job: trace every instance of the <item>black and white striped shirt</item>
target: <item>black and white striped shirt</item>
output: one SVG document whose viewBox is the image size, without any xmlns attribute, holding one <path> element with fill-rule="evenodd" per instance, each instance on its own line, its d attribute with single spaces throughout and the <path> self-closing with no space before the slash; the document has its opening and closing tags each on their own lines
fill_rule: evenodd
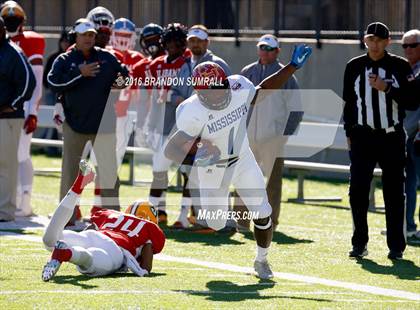
<svg viewBox="0 0 420 310">
<path fill-rule="evenodd" d="M 405 109 L 412 110 L 417 108 L 419 99 L 415 93 L 415 86 L 412 82 L 414 79 L 410 65 L 405 59 L 385 52 L 385 56 L 377 61 L 373 61 L 367 54 L 354 58 L 347 64 L 344 77 L 344 83 L 343 98 L 345 102 L 343 119 L 347 136 L 349 136 L 351 129 L 356 125 L 368 126 L 374 129 L 386 129 L 402 123 L 405 116 Z M 387 93 L 372 88 L 369 83 L 369 74 L 376 74 L 392 86 Z"/>
</svg>

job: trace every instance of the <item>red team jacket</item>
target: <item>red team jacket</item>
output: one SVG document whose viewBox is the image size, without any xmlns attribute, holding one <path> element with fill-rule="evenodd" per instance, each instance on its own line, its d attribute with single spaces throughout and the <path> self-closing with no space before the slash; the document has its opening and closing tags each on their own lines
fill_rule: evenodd
<svg viewBox="0 0 420 310">
<path fill-rule="evenodd" d="M 157 225 L 150 221 L 127 214 L 112 210 L 102 209 L 101 210 L 94 212 L 91 217 L 92 224 L 96 225 L 97 230 L 110 238 L 120 247 L 130 252 L 135 257 L 139 256 L 141 247 L 147 243 L 152 243 L 153 253 L 156 254 L 161 252 L 165 243 L 165 236 L 163 232 Z"/>
</svg>

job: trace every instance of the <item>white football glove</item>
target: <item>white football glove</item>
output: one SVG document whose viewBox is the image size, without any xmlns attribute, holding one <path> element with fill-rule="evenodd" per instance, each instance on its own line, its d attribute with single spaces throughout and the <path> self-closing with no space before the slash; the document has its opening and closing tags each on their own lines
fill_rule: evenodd
<svg viewBox="0 0 420 310">
<path fill-rule="evenodd" d="M 146 270 L 140 267 L 139 263 L 137 261 L 131 253 L 126 250 L 121 248 L 122 251 L 124 256 L 124 265 L 127 266 L 128 269 L 138 276 L 142 277 L 149 274 L 150 273 Z"/>
</svg>

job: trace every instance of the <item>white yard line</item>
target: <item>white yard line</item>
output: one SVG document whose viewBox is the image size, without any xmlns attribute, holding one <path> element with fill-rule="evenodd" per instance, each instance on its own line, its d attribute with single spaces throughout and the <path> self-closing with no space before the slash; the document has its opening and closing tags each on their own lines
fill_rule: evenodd
<svg viewBox="0 0 420 310">
<path fill-rule="evenodd" d="M 322 291 L 297 292 L 295 291 L 240 291 L 234 290 L 230 291 L 214 290 L 19 290 L 15 291 L 0 291 L 0 295 L 25 295 L 36 294 L 36 295 L 43 294 L 64 294 L 87 295 L 99 295 L 124 294 L 133 295 L 156 294 L 160 295 L 167 294 L 182 294 L 207 295 L 247 295 L 270 296 L 295 297 L 296 295 L 307 296 L 317 296 L 318 299 L 323 298 L 319 296 L 338 295 L 350 295 L 349 293 Z M 330 302 L 373 303 L 406 303 L 409 301 L 403 299 L 395 300 L 356 299 L 344 298 L 335 298 L 333 299 L 324 300 Z"/>
<path fill-rule="evenodd" d="M 274 272 L 275 277 L 278 279 L 282 279 L 313 284 L 319 284 L 332 287 L 337 287 L 377 295 L 399 298 L 416 301 L 420 301 L 420 294 L 400 290 L 390 289 L 373 286 L 327 279 L 316 277 L 290 273 Z M 185 257 L 178 257 L 160 254 L 154 256 L 155 259 L 162 261 L 184 263 L 214 269 L 239 273 L 252 274 L 254 273 L 253 268 L 215 262 L 206 261 Z M 3 235 L 9 238 L 38 242 L 42 242 L 41 237 L 24 235 L 8 232 L 0 231 L 0 236 Z"/>
<path fill-rule="evenodd" d="M 319 284 L 333 287 L 337 287 L 379 295 L 401 298 L 412 300 L 420 301 L 420 294 L 404 291 L 359 284 L 355 283 L 332 280 L 296 274 L 279 272 L 274 272 L 275 277 L 288 280 L 301 282 L 315 284 Z M 248 267 L 244 267 L 228 264 L 214 262 L 210 262 L 184 257 L 176 257 L 160 254 L 155 257 L 159 260 L 193 264 L 210 268 L 242 273 L 254 273 L 253 268 Z"/>
<path fill-rule="evenodd" d="M 27 241 L 36 242 L 42 242 L 42 238 L 39 236 L 26 235 L 22 234 L 18 234 L 13 232 L 5 231 L 0 231 L 0 236 L 4 236 L 7 237 L 11 239 L 15 239 Z"/>
</svg>

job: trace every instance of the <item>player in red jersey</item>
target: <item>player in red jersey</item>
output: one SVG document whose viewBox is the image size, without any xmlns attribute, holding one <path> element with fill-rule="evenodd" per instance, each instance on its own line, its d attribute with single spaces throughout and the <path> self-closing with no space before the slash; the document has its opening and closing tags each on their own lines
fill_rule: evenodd
<svg viewBox="0 0 420 310">
<path fill-rule="evenodd" d="M 110 42 L 112 47 L 117 51 L 123 53 L 123 62 L 130 71 L 132 75 L 132 67 L 145 57 L 139 52 L 134 50 L 136 39 L 136 31 L 135 24 L 127 18 L 118 18 L 113 25 Z M 121 165 L 130 136 L 135 129 L 132 122 L 128 122 L 127 116 L 127 112 L 130 104 L 135 97 L 136 90 L 128 87 L 120 91 L 118 99 L 115 105 L 115 110 L 117 118 L 116 128 L 117 144 L 117 162 Z"/>
<path fill-rule="evenodd" d="M 165 243 L 165 235 L 157 225 L 157 213 L 150 203 L 143 201 L 137 201 L 127 208 L 126 213 L 99 208 L 95 210 L 91 217 L 91 225 L 85 230 L 80 233 L 63 229 L 72 215 L 77 202 L 85 186 L 94 180 L 95 176 L 93 168 L 83 159 L 79 166 L 79 173 L 72 187 L 56 209 L 44 234 L 43 241 L 47 249 L 52 251 L 51 257 L 42 270 L 42 279 L 47 282 L 54 277 L 63 262 L 69 262 L 75 264 L 79 272 L 91 276 L 101 276 L 128 269 L 140 276 L 148 275 L 152 269 L 153 255 L 161 252 Z"/>
<path fill-rule="evenodd" d="M 35 130 L 37 126 L 37 113 L 42 93 L 43 61 L 45 46 L 45 40 L 43 36 L 33 31 L 23 31 L 23 26 L 26 19 L 26 14 L 22 7 L 14 1 L 7 1 L 0 6 L 1 16 L 4 20 L 8 35 L 15 44 L 19 45 L 28 59 L 36 79 L 36 86 L 31 99 L 24 103 L 25 120 L 19 143 L 18 154 L 19 169 L 18 176 L 17 202 L 16 216 L 28 216 L 32 215 L 31 198 L 33 179 L 33 167 L 30 153 L 30 149 L 32 134 Z"/>
<path fill-rule="evenodd" d="M 169 83 L 169 79 L 176 79 L 180 74 L 181 70 L 192 70 L 190 57 L 191 53 L 186 47 L 187 30 L 186 27 L 178 23 L 166 25 L 162 35 L 162 43 L 167 54 L 156 58 L 150 65 L 150 75 L 159 83 L 153 84 L 154 88 L 152 94 L 152 103 L 147 122 L 147 139 L 149 146 L 154 150 L 153 161 L 153 179 L 149 195 L 150 202 L 159 208 L 159 221 L 163 224 L 167 224 L 167 219 L 165 198 L 165 194 L 168 184 L 168 170 L 173 161 L 166 158 L 164 154 L 163 147 L 167 138 L 175 124 L 175 113 L 178 103 L 172 96 L 171 84 Z M 192 203 L 190 193 L 186 186 L 188 178 L 187 174 L 183 173 L 184 183 L 183 197 L 181 204 L 189 207 Z"/>
<path fill-rule="evenodd" d="M 137 146 L 146 147 L 146 130 L 145 126 L 151 103 L 151 87 L 146 87 L 140 82 L 145 80 L 146 76 L 150 76 L 150 65 L 153 60 L 165 54 L 165 52 L 161 42 L 161 37 L 164 29 L 159 25 L 153 23 L 149 23 L 143 27 L 139 42 L 143 52 L 147 56 L 135 64 L 132 69 L 133 82 L 131 88 L 135 97 L 132 101 L 136 103 L 137 114 L 135 142 Z"/>
<path fill-rule="evenodd" d="M 110 40 L 110 43 L 113 48 L 123 54 L 123 62 L 129 69 L 131 71 L 133 66 L 145 57 L 139 52 L 134 50 L 135 46 L 136 36 L 136 27 L 134 23 L 128 19 L 124 18 L 118 18 L 114 23 L 112 28 L 112 32 Z"/>
<path fill-rule="evenodd" d="M 93 22 L 97 31 L 95 46 L 102 47 L 100 48 L 105 48 L 115 55 L 120 62 L 123 62 L 124 57 L 122 53 L 116 50 L 109 44 L 111 36 L 112 31 L 112 27 L 114 23 L 115 19 L 112 13 L 106 8 L 101 6 L 97 6 L 87 13 L 86 18 Z"/>
</svg>

